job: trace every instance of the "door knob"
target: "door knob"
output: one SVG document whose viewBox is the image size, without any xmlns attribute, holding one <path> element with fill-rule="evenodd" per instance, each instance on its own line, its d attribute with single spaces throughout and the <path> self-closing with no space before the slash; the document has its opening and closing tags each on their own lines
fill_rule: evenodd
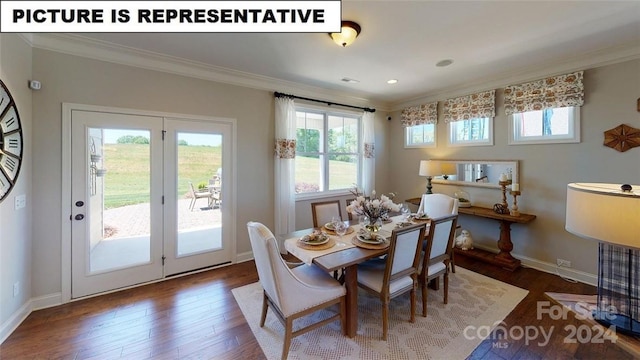
<svg viewBox="0 0 640 360">
<path fill-rule="evenodd" d="M 75 217 L 76 220 L 82 220 L 84 219 L 84 215 L 82 214 L 77 214 Z"/>
<path fill-rule="evenodd" d="M 82 201 L 78 201 L 74 204 L 78 207 L 82 207 L 84 204 L 84 202 Z"/>
</svg>

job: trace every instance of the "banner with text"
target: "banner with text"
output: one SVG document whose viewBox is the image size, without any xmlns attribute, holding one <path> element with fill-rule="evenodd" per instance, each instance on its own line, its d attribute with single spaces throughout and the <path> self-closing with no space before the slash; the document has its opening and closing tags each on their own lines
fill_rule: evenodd
<svg viewBox="0 0 640 360">
<path fill-rule="evenodd" d="M 71 32 L 75 33 L 90 32 L 98 33 L 111 32 L 160 32 L 164 33 L 195 32 L 217 33 L 230 32 L 242 33 L 249 32 L 339 32 L 341 25 L 341 0 L 311 1 L 11 1 L 1 0 L 0 5 L 0 32 L 35 33 Z"/>
</svg>

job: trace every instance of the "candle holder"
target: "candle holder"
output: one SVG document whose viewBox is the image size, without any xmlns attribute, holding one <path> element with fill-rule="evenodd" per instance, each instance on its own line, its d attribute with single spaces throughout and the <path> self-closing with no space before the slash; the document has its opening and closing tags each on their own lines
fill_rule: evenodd
<svg viewBox="0 0 640 360">
<path fill-rule="evenodd" d="M 506 187 L 512 183 L 512 181 L 510 180 L 506 180 L 504 181 L 499 181 L 499 185 L 501 186 L 502 196 L 502 203 L 501 203 L 503 207 L 508 209 L 508 206 L 506 194 Z"/>
<path fill-rule="evenodd" d="M 514 201 L 512 209 L 510 211 L 510 215 L 513 216 L 520 216 L 520 214 L 518 210 L 517 201 L 517 196 L 521 195 L 520 191 L 512 191 L 510 192 L 514 199 Z"/>
</svg>

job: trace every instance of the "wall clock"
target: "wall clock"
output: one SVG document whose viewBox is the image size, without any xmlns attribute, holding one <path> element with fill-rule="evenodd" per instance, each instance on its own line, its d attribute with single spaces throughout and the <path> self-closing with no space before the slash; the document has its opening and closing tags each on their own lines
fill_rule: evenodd
<svg viewBox="0 0 640 360">
<path fill-rule="evenodd" d="M 0 80 L 1 89 L 0 90 L 0 203 L 5 199 L 16 183 L 20 169 L 22 160 L 23 140 L 21 124 L 16 104 L 11 94 L 5 84 Z"/>
</svg>

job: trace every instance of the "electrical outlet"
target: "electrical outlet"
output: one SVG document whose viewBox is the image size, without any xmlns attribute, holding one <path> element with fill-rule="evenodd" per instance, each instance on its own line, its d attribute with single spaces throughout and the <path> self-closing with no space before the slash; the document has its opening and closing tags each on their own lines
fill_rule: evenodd
<svg viewBox="0 0 640 360">
<path fill-rule="evenodd" d="M 558 258 L 557 261 L 557 265 L 561 267 L 571 267 L 571 261 L 566 260 Z"/>
<path fill-rule="evenodd" d="M 20 282 L 18 281 L 19 282 L 15 282 L 13 286 L 13 297 L 15 297 L 19 295 L 20 291 Z"/>
<path fill-rule="evenodd" d="M 26 195 L 22 194 L 15 197 L 15 204 L 14 209 L 17 210 L 25 207 L 26 205 Z"/>
</svg>

